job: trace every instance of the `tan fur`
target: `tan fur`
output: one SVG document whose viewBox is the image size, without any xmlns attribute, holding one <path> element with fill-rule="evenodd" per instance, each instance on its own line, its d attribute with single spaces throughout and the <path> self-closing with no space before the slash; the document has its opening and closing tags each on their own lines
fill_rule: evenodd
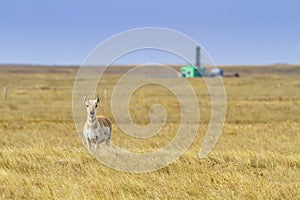
<svg viewBox="0 0 300 200">
<path fill-rule="evenodd" d="M 100 115 L 101 116 L 97 116 L 98 121 L 101 127 L 101 128 L 108 127 L 110 128 L 110 131 L 112 131 L 112 127 L 111 122 L 107 117 Z"/>
</svg>

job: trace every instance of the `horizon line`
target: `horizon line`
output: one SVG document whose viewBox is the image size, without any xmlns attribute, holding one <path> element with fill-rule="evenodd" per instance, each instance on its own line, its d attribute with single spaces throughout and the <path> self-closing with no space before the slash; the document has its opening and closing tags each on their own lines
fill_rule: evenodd
<svg viewBox="0 0 300 200">
<path fill-rule="evenodd" d="M 26 63 L 20 64 L 22 63 L 0 63 L 0 67 L 9 66 L 16 66 L 21 67 L 21 66 L 43 67 L 80 67 L 83 65 L 81 64 L 34 64 Z M 243 66 L 247 67 L 264 66 L 274 66 L 278 65 L 293 66 L 300 66 L 300 64 L 288 63 L 284 63 L 276 62 L 278 63 L 259 64 L 228 64 L 214 65 L 217 67 L 226 67 Z M 137 63 L 135 64 L 118 64 L 110 65 L 108 66 L 115 67 L 127 67 L 139 65 L 144 65 L 146 64 Z M 149 63 L 152 65 L 166 65 L 177 66 L 181 66 L 190 65 L 186 63 L 185 64 L 181 63 L 176 63 L 178 64 L 173 63 L 167 64 L 155 64 Z M 91 67 L 107 67 L 104 65 L 98 64 L 100 65 L 91 65 Z"/>
</svg>

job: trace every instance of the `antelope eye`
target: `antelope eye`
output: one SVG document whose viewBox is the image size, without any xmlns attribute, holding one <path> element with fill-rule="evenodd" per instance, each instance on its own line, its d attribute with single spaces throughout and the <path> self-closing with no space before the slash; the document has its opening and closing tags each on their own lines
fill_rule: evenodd
<svg viewBox="0 0 300 200">
<path fill-rule="evenodd" d="M 96 103 L 95 108 L 97 108 L 97 104 Z"/>
<path fill-rule="evenodd" d="M 85 106 L 88 107 L 88 105 Z"/>
</svg>

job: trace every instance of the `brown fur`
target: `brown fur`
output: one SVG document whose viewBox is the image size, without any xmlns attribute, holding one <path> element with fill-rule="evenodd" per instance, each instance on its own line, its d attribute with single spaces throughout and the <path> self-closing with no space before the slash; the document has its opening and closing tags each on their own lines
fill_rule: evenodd
<svg viewBox="0 0 300 200">
<path fill-rule="evenodd" d="M 102 128 L 107 127 L 111 128 L 110 129 L 110 133 L 112 131 L 112 127 L 111 122 L 109 119 L 104 116 L 100 115 L 101 116 L 97 116 L 98 121 L 99 123 Z"/>
</svg>

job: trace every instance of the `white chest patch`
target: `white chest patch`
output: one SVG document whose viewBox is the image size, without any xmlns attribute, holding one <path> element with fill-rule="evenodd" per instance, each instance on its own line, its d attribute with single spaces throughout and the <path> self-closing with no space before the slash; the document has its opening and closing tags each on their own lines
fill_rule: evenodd
<svg viewBox="0 0 300 200">
<path fill-rule="evenodd" d="M 98 125 L 96 129 L 92 127 L 96 127 L 94 126 L 89 125 L 91 124 L 85 124 L 84 133 L 85 137 L 89 139 L 91 142 L 95 143 L 97 139 L 97 138 L 101 138 L 103 134 L 103 130 L 101 129 L 99 125 Z"/>
</svg>

